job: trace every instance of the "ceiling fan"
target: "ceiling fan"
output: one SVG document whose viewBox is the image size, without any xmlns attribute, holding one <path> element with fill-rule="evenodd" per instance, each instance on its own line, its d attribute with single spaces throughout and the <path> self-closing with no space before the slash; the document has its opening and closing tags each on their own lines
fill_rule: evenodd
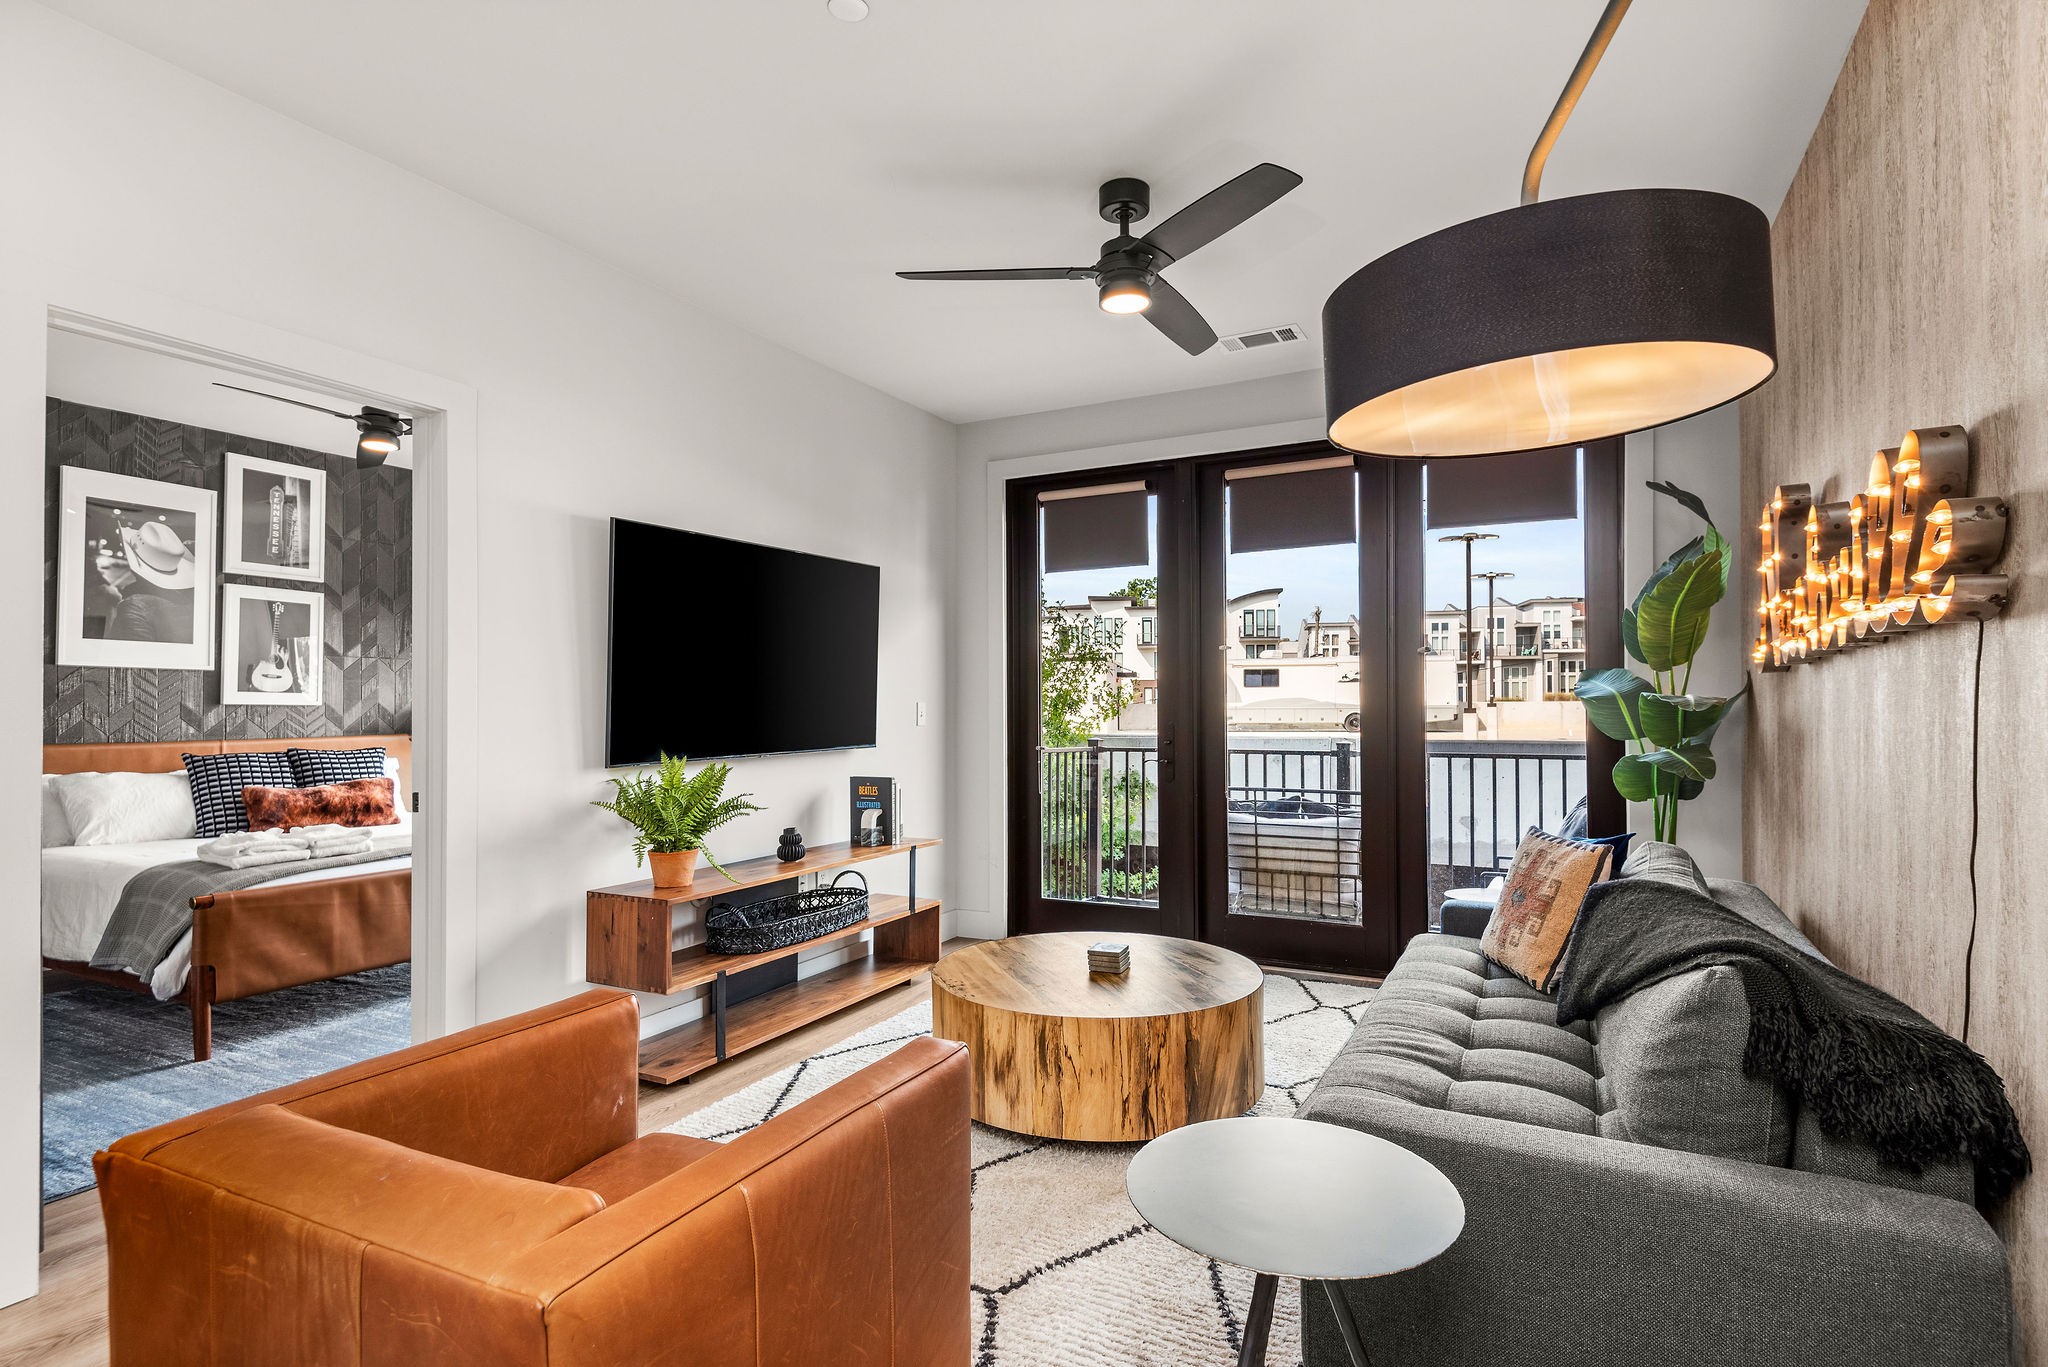
<svg viewBox="0 0 2048 1367">
<path fill-rule="evenodd" d="M 376 468 L 399 449 L 400 437 L 412 434 L 413 419 L 367 405 L 359 413 L 351 414 L 283 396 L 214 381 L 215 386 L 253 395 L 331 415 L 354 423 L 358 429 L 357 460 L 360 469 Z"/>
<path fill-rule="evenodd" d="M 1302 183 L 1302 176 L 1279 166 L 1264 162 L 1202 196 L 1140 238 L 1130 235 L 1130 226 L 1150 213 L 1150 188 L 1144 180 L 1126 177 L 1109 180 L 1099 188 L 1100 217 L 1118 225 L 1118 236 L 1103 244 L 1099 261 L 1088 267 L 898 272 L 899 277 L 914 280 L 996 281 L 1019 280 L 1086 280 L 1098 283 L 1100 308 L 1115 314 L 1142 313 L 1156 328 L 1191 355 L 1201 354 L 1216 342 L 1218 336 L 1186 298 L 1160 275 L 1160 271 L 1245 222 Z"/>
</svg>

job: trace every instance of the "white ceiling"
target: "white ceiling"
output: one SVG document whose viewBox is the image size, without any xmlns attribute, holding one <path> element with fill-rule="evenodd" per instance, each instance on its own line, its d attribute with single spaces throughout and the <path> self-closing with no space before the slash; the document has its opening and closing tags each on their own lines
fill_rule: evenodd
<svg viewBox="0 0 2048 1367">
<path fill-rule="evenodd" d="M 983 419 L 1318 368 L 1320 306 L 1332 287 L 1371 258 L 1425 232 L 1515 203 L 1523 159 L 1602 6 L 1600 0 L 881 0 L 864 24 L 835 22 L 820 0 L 435 0 L 356 0 L 344 7 L 293 0 L 51 0 L 54 8 L 594 253 L 808 356 L 952 421 Z M 1687 185 L 1736 193 L 1775 213 L 1834 82 L 1865 0 L 1637 0 L 1549 165 L 1545 198 L 1633 185 Z M 1293 322 L 1310 329 L 1307 343 L 1189 358 L 1138 318 L 1104 315 L 1084 283 L 938 284 L 897 281 L 894 270 L 1089 264 L 1111 231 L 1096 215 L 1096 185 L 1118 174 L 1152 181 L 1153 222 L 1262 159 L 1300 171 L 1307 183 L 1238 231 L 1171 269 L 1169 277 L 1223 333 Z"/>
</svg>

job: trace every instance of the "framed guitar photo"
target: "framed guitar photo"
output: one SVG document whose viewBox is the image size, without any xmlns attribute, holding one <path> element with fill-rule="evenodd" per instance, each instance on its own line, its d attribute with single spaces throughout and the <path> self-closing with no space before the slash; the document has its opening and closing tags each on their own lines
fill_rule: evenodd
<svg viewBox="0 0 2048 1367">
<path fill-rule="evenodd" d="M 222 703 L 232 705 L 320 706 L 322 693 L 325 598 L 321 592 L 232 584 L 223 587 L 221 645 Z"/>
<path fill-rule="evenodd" d="M 226 510 L 223 567 L 225 573 L 324 582 L 326 472 L 323 468 L 286 463 L 230 451 L 226 456 Z"/>
</svg>

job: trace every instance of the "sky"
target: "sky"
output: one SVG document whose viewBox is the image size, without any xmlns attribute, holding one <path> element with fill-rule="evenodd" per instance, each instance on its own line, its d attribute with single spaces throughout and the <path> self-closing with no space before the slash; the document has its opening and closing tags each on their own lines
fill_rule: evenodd
<svg viewBox="0 0 2048 1367">
<path fill-rule="evenodd" d="M 1464 602 L 1464 545 L 1437 540 L 1455 529 L 1496 533 L 1499 540 L 1477 542 L 1473 548 L 1473 570 L 1507 570 L 1516 577 L 1498 582 L 1499 598 L 1521 601 L 1540 596 L 1580 596 L 1584 592 L 1583 522 L 1575 520 L 1431 530 L 1424 533 L 1426 611 Z M 1281 622 L 1289 635 L 1320 606 L 1326 620 L 1347 618 L 1357 612 L 1357 551 L 1354 544 L 1230 555 L 1227 562 L 1227 587 L 1232 596 L 1260 589 L 1281 587 Z M 1116 593 L 1130 578 L 1153 575 L 1157 557 L 1157 525 L 1152 527 L 1152 564 L 1047 575 L 1045 592 L 1051 602 L 1078 602 L 1092 594 Z M 1472 587 L 1475 604 L 1485 602 L 1487 581 L 1477 580 Z"/>
</svg>

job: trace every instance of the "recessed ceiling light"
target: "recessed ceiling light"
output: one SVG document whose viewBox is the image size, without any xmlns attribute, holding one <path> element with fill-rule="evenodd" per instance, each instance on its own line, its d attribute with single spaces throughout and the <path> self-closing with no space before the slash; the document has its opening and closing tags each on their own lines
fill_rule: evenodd
<svg viewBox="0 0 2048 1367">
<path fill-rule="evenodd" d="M 866 0 L 826 0 L 826 9 L 832 17 L 850 23 L 863 21 L 869 15 L 870 7 Z"/>
</svg>

